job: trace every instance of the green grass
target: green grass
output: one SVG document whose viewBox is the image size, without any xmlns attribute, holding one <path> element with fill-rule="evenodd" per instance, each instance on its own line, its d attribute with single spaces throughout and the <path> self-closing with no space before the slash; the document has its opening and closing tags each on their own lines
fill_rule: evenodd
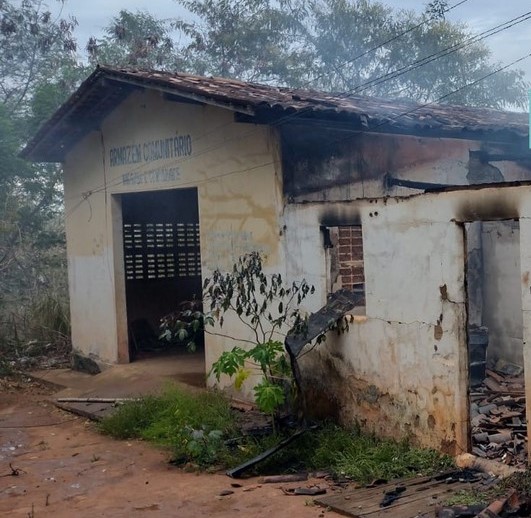
<svg viewBox="0 0 531 518">
<path fill-rule="evenodd" d="M 470 506 L 478 504 L 483 504 L 486 506 L 492 500 L 487 493 L 472 489 L 467 490 L 461 490 L 450 496 L 444 503 L 445 505 L 450 506 Z"/>
<path fill-rule="evenodd" d="M 406 441 L 397 442 L 387 439 L 381 439 L 371 435 L 364 434 L 357 428 L 350 430 L 329 423 L 307 439 L 309 443 L 307 449 L 312 452 L 311 459 L 314 468 L 321 469 L 331 468 L 335 473 L 363 483 L 376 479 L 391 479 L 410 476 L 435 473 L 452 466 L 452 459 L 433 450 L 427 449 L 414 448 Z"/>
<path fill-rule="evenodd" d="M 523 472 L 517 472 L 503 479 L 486 489 L 479 487 L 468 490 L 460 491 L 450 497 L 445 503 L 445 505 L 467 505 L 482 504 L 487 505 L 494 500 L 505 497 L 509 494 L 510 490 L 515 489 L 519 495 L 526 497 L 531 496 L 531 469 Z"/>
<path fill-rule="evenodd" d="M 140 438 L 172 449 L 175 458 L 184 461 L 196 461 L 201 467 L 217 462 L 227 448 L 222 438 L 234 436 L 237 432 L 234 416 L 227 401 L 221 394 L 214 392 L 202 392 L 195 394 L 173 387 L 168 387 L 162 393 L 124 404 L 112 415 L 103 420 L 99 425 L 100 431 L 119 439 Z"/>
<path fill-rule="evenodd" d="M 228 402 L 220 393 L 212 392 L 190 393 L 174 387 L 169 387 L 159 395 L 147 397 L 121 406 L 115 414 L 103 420 L 100 426 L 100 431 L 119 439 L 140 438 L 172 449 L 173 457 L 180 463 L 191 462 L 202 468 L 217 467 L 233 467 L 278 443 L 283 437 L 275 434 L 258 439 L 242 437 L 238 429 L 237 412 L 232 411 Z M 450 458 L 432 450 L 413 448 L 406 442 L 383 440 L 364 434 L 357 428 L 348 430 L 330 423 L 324 423 L 316 430 L 307 432 L 303 437 L 258 466 L 257 474 L 274 473 L 304 470 L 327 470 L 335 474 L 363 483 L 379 478 L 388 479 L 434 473 L 450 467 L 452 463 Z"/>
</svg>

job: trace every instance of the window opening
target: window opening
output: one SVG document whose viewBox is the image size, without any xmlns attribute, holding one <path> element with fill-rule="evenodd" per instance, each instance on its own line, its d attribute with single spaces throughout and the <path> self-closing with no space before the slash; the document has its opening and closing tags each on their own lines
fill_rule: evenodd
<svg viewBox="0 0 531 518">
<path fill-rule="evenodd" d="M 365 278 L 363 244 L 363 235 L 361 225 L 341 225 L 343 226 L 327 227 L 323 228 L 325 249 L 327 249 L 327 253 L 329 276 L 329 292 L 332 293 L 342 289 L 346 289 L 363 293 L 365 292 Z"/>
</svg>

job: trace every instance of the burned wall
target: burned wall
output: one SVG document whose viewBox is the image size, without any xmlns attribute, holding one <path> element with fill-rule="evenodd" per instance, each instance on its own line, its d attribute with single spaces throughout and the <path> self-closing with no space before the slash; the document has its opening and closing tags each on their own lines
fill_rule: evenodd
<svg viewBox="0 0 531 518">
<path fill-rule="evenodd" d="M 416 136 L 375 134 L 349 131 L 345 128 L 337 128 L 316 126 L 309 128 L 303 125 L 291 124 L 281 128 L 281 139 L 285 197 L 292 202 L 319 201 L 343 201 L 371 197 L 408 195 L 414 191 L 408 188 L 390 186 L 386 180 L 388 176 L 398 179 L 447 185 L 466 185 L 531 179 L 531 159 L 510 160 L 511 156 L 526 156 L 517 144 L 491 144 L 465 140 L 426 138 Z"/>
<path fill-rule="evenodd" d="M 335 416 L 345 423 L 359 422 L 368 430 L 386 436 L 413 436 L 420 444 L 439 447 L 444 444 L 448 451 L 466 450 L 466 435 L 460 427 L 466 404 L 455 387 L 466 386 L 466 375 L 460 366 L 464 361 L 466 351 L 464 329 L 465 310 L 464 283 L 464 247 L 462 229 L 454 222 L 426 214 L 419 218 L 418 208 L 402 200 L 372 200 L 335 206 L 338 220 L 355 212 L 359 214 L 363 232 L 365 272 L 365 316 L 355 316 L 348 332 L 340 337 L 331 336 L 325 346 L 305 355 L 302 360 L 303 384 L 314 409 L 333 409 Z M 305 277 L 318 287 L 320 301 L 314 300 L 314 311 L 327 297 L 326 255 L 318 228 L 321 220 L 330 216 L 330 206 L 319 204 L 289 205 L 286 215 L 286 245 L 290 263 L 290 276 L 294 279 Z"/>
<path fill-rule="evenodd" d="M 468 381 L 467 310 L 465 284 L 465 267 L 466 259 L 464 225 L 473 211 L 491 219 L 500 217 L 499 206 L 519 217 L 521 226 L 521 270 L 518 276 L 524 316 L 524 360 L 527 376 L 531 370 L 531 357 L 525 344 L 531 339 L 531 331 L 525 317 L 531 306 L 531 228 L 531 188 L 504 187 L 425 194 L 402 198 L 386 198 L 333 203 L 313 202 L 288 204 L 285 210 L 287 266 L 290 279 L 306 278 L 317 287 L 316 297 L 307 306 L 308 311 L 315 311 L 325 302 L 328 290 L 327 263 L 320 226 L 325 220 L 344 221 L 358 220 L 363 228 L 366 303 L 365 316 L 355 316 L 348 332 L 339 337 L 330 336 L 325 346 L 308 351 L 301 360 L 303 381 L 314 409 L 331 411 L 345 423 L 360 422 L 366 429 L 392 437 L 410 437 L 419 444 L 442 449 L 451 453 L 466 450 L 468 445 Z"/>
</svg>

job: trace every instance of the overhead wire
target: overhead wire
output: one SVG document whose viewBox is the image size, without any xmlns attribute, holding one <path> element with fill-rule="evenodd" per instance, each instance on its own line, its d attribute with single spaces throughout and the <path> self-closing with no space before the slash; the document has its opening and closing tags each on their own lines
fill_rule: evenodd
<svg viewBox="0 0 531 518">
<path fill-rule="evenodd" d="M 336 66 L 344 66 L 352 63 L 364 57 L 369 54 L 378 50 L 421 27 L 439 17 L 440 16 L 436 14 L 427 18 L 415 25 L 384 41 L 341 63 Z M 273 125 L 277 126 L 293 118 L 299 117 L 311 109 L 309 108 L 304 108 L 293 114 L 290 114 L 275 121 Z M 199 154 L 177 160 L 174 164 L 197 158 L 197 157 L 217 149 L 225 144 L 227 140 L 209 149 L 204 150 Z M 214 133 L 218 132 L 222 129 L 231 125 L 232 121 L 206 132 L 193 140 L 197 141 L 201 140 Z M 462 0 L 443 10 L 441 14 L 445 14 L 471 0 Z M 302 84 L 300 88 L 308 86 L 322 78 L 325 74 L 323 73 Z M 231 140 L 246 138 L 255 134 L 258 129 L 255 128 L 243 136 L 237 136 Z M 103 183 L 95 188 L 85 192 L 90 193 L 98 192 L 105 188 Z M 140 175 L 146 173 L 141 173 L 142 166 L 137 167 L 129 172 L 132 173 L 139 172 Z M 351 91 L 347 91 L 336 97 L 342 98 L 350 95 Z M 109 187 L 120 184 L 119 179 L 117 183 L 105 184 Z"/>
<path fill-rule="evenodd" d="M 424 61 L 430 58 L 430 62 L 434 61 L 438 56 L 442 57 L 448 54 L 450 48 L 454 52 L 488 37 L 510 28 L 531 18 L 531 11 L 520 16 L 502 23 L 476 36 L 471 38 L 464 44 L 460 45 L 456 50 L 453 46 L 440 51 L 415 62 L 413 64 L 418 63 L 412 70 L 419 68 L 428 63 Z M 216 150 L 225 145 L 232 140 L 242 140 L 256 133 L 258 130 L 254 128 L 250 132 L 227 139 L 220 143 L 205 149 L 200 152 L 176 160 L 171 164 L 174 166 L 193 159 Z M 466 84 L 461 87 L 430 102 L 417 106 L 413 111 L 432 104 L 439 102 L 464 89 L 470 87 L 503 70 L 527 58 L 527 56 L 525 56 L 476 80 Z M 124 183 L 122 178 L 118 177 L 105 185 L 99 186 L 84 193 L 85 199 L 93 194 L 103 191 L 107 188 L 117 186 Z M 221 177 L 240 172 L 240 170 L 237 170 L 193 182 L 180 183 L 174 187 L 192 184 L 199 184 L 211 181 Z M 305 108 L 274 121 L 271 125 L 273 126 L 278 125 L 286 121 L 300 116 Z M 129 178 L 137 178 L 146 174 L 145 165 L 143 165 L 129 171 Z M 243 170 L 242 171 L 255 169 L 276 163 L 273 161 L 268 164 L 264 164 Z M 348 91 L 346 94 L 336 96 L 336 98 L 349 95 Z M 399 115 L 398 117 L 406 115 L 412 111 Z M 389 120 L 383 123 L 388 124 Z M 359 85 L 353 88 L 359 88 Z M 461 4 L 456 4 L 454 7 Z"/>
<path fill-rule="evenodd" d="M 394 71 L 385 74 L 376 78 L 367 81 L 363 84 L 358 86 L 353 89 L 352 93 L 362 92 L 386 82 L 394 79 L 417 69 L 441 58 L 452 54 L 475 43 L 482 41 L 487 38 L 517 25 L 531 19 L 531 11 L 521 15 L 501 24 L 469 38 L 463 42 L 451 46 L 431 55 L 404 66 Z"/>
<path fill-rule="evenodd" d="M 435 14 L 427 18 L 415 25 L 405 30 L 375 46 L 370 48 L 351 58 L 335 65 L 337 67 L 342 67 L 352 63 L 378 50 L 408 34 L 418 29 L 424 25 L 434 20 L 460 6 L 471 0 L 461 0 L 455 4 L 441 11 L 441 13 Z M 323 73 L 302 84 L 301 88 L 309 85 L 323 78 L 326 74 L 324 71 Z"/>
</svg>

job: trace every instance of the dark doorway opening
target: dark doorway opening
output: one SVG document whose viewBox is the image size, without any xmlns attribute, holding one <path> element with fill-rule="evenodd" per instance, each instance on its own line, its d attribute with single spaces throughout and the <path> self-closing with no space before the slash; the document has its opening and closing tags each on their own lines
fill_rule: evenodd
<svg viewBox="0 0 531 518">
<path fill-rule="evenodd" d="M 122 196 L 122 212 L 127 315 L 130 356 L 132 360 L 160 354 L 186 354 L 186 344 L 177 342 L 172 343 L 159 339 L 160 331 L 159 327 L 162 318 L 191 304 L 200 305 L 202 287 L 198 200 L 197 188 L 126 194 Z M 204 362 L 204 340 L 199 336 L 196 355 L 201 355 Z"/>
<path fill-rule="evenodd" d="M 520 254 L 520 232 L 518 219 L 466 222 L 465 229 L 467 258 L 466 277 L 467 294 L 468 338 L 471 450 L 476 456 L 495 460 L 518 467 L 524 467 L 527 462 L 527 432 L 523 351 L 523 331 Z"/>
</svg>

